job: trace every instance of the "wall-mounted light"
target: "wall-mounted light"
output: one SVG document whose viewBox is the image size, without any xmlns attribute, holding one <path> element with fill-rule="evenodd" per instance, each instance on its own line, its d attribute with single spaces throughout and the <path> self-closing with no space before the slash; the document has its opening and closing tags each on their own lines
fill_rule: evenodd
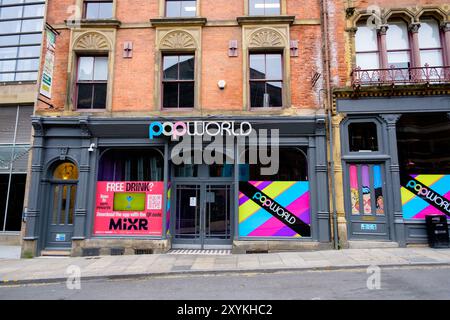
<svg viewBox="0 0 450 320">
<path fill-rule="evenodd" d="M 88 149 L 89 152 L 94 152 L 95 144 L 96 143 L 91 143 L 90 147 Z"/>
<path fill-rule="evenodd" d="M 219 89 L 224 90 L 224 89 L 226 86 L 226 81 L 224 80 L 220 80 L 219 79 L 218 84 Z"/>
</svg>

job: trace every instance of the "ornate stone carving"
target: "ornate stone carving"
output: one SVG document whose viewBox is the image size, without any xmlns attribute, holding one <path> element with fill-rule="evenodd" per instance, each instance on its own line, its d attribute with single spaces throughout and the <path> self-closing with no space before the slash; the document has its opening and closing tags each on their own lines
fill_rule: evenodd
<svg viewBox="0 0 450 320">
<path fill-rule="evenodd" d="M 109 50 L 109 44 L 107 39 L 102 35 L 98 33 L 90 33 L 92 32 L 80 36 L 80 37 L 77 41 L 74 47 L 75 50 Z"/>
<path fill-rule="evenodd" d="M 194 39 L 188 32 L 182 31 L 173 31 L 175 32 L 171 32 L 164 36 L 164 37 L 161 41 L 160 48 L 163 49 L 195 49 L 196 47 L 196 43 Z"/>
<path fill-rule="evenodd" d="M 409 25 L 409 31 L 412 33 L 418 33 L 421 25 L 419 24 L 421 23 L 413 23 Z"/>
<path fill-rule="evenodd" d="M 284 47 L 284 40 L 283 38 L 277 31 L 269 29 L 262 29 L 264 30 L 259 30 L 253 33 L 250 38 L 249 45 L 251 47 L 258 47 L 262 48 L 273 47 Z"/>
<path fill-rule="evenodd" d="M 387 25 L 380 25 L 378 31 L 379 34 L 382 35 L 386 35 L 387 31 L 389 28 L 389 26 Z"/>
</svg>

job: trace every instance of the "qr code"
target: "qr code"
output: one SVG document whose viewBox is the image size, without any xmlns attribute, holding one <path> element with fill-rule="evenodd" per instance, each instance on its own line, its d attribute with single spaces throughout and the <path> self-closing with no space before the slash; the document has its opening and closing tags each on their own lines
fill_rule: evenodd
<svg viewBox="0 0 450 320">
<path fill-rule="evenodd" d="M 148 195 L 147 202 L 147 206 L 148 210 L 160 210 L 162 207 L 162 195 Z"/>
</svg>

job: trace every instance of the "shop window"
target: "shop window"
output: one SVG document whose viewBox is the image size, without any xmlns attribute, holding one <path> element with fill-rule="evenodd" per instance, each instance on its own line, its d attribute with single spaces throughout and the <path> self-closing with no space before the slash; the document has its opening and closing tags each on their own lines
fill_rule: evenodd
<svg viewBox="0 0 450 320">
<path fill-rule="evenodd" d="M 27 81 L 36 81 L 38 72 L 40 52 L 40 47 L 42 40 L 43 21 L 45 1 L 21 1 L 0 0 L 0 82 Z"/>
<path fill-rule="evenodd" d="M 163 93 L 163 108 L 194 108 L 194 100 L 195 80 L 194 76 L 195 72 L 195 55 L 163 55 L 163 79 L 162 83 Z"/>
<path fill-rule="evenodd" d="M 166 0 L 166 17 L 194 17 L 196 16 L 196 12 L 197 6 L 196 1 L 186 0 Z"/>
<path fill-rule="evenodd" d="M 85 6 L 85 11 L 84 18 L 87 19 L 93 20 L 100 19 L 111 19 L 113 16 L 113 1 L 102 0 L 98 0 L 94 1 L 89 0 L 84 2 Z"/>
<path fill-rule="evenodd" d="M 229 164 L 225 163 L 226 164 L 216 164 L 209 166 L 209 177 L 231 177 L 233 176 L 234 166 L 233 164 Z"/>
<path fill-rule="evenodd" d="M 252 164 L 249 160 L 249 150 L 247 149 L 245 153 L 245 161 L 240 161 L 242 162 L 239 166 L 239 180 L 242 181 L 309 181 L 308 174 L 308 165 L 307 152 L 306 148 L 300 147 L 294 147 L 290 148 L 280 148 L 279 153 L 279 169 L 277 173 L 273 175 L 261 175 L 261 164 Z"/>
<path fill-rule="evenodd" d="M 20 231 L 21 227 L 22 214 L 23 210 L 23 204 L 25 192 L 26 174 L 12 174 L 11 176 L 8 174 L 0 174 L 0 231 Z M 9 188 L 9 194 L 8 191 L 8 186 Z"/>
<path fill-rule="evenodd" d="M 380 66 L 379 61 L 380 60 L 379 53 L 377 34 L 376 28 L 370 27 L 365 24 L 359 24 L 357 30 L 355 37 L 356 63 L 356 67 L 367 70 L 368 69 L 379 69 Z"/>
<path fill-rule="evenodd" d="M 100 159 L 98 177 L 98 181 L 163 181 L 163 173 L 164 161 L 160 152 L 154 149 L 142 150 L 118 150 L 110 150 L 105 152 Z"/>
<path fill-rule="evenodd" d="M 183 177 L 185 178 L 190 177 L 198 177 L 199 175 L 199 166 L 195 164 L 182 164 L 174 166 L 175 176 L 176 177 Z"/>
<path fill-rule="evenodd" d="M 283 94 L 283 71 L 282 54 L 278 53 L 251 53 L 249 57 L 250 65 L 250 103 L 252 108 L 273 107 L 281 107 L 283 104 L 282 98 Z"/>
<path fill-rule="evenodd" d="M 82 56 L 78 58 L 77 81 L 77 109 L 102 109 L 106 108 L 108 71 L 108 57 L 102 56 Z"/>
<path fill-rule="evenodd" d="M 443 53 L 440 33 L 439 26 L 437 21 L 433 19 L 425 19 L 421 22 L 421 26 L 419 29 L 419 37 L 420 59 L 422 66 L 428 65 L 429 66 L 443 66 Z"/>
<path fill-rule="evenodd" d="M 348 124 L 348 128 L 349 146 L 350 152 L 373 152 L 379 150 L 378 141 L 378 131 L 376 123 L 372 122 L 356 122 Z"/>
<path fill-rule="evenodd" d="M 389 27 L 386 34 L 386 38 L 387 58 L 388 67 L 403 68 L 410 68 L 410 49 L 408 29 L 406 23 L 402 21 L 395 21 L 389 23 Z"/>
<path fill-rule="evenodd" d="M 249 0 L 249 15 L 263 16 L 266 15 L 280 15 L 281 11 L 281 7 L 280 0 Z"/>
<path fill-rule="evenodd" d="M 384 205 L 383 184 L 382 169 L 381 165 L 376 164 L 350 164 L 349 167 L 350 197 L 351 211 L 352 215 L 358 215 L 362 214 L 367 215 L 384 215 L 385 212 Z"/>
</svg>

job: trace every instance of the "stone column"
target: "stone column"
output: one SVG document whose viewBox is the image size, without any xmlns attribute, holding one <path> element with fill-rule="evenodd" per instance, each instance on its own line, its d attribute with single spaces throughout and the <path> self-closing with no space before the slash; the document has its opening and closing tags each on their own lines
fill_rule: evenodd
<svg viewBox="0 0 450 320">
<path fill-rule="evenodd" d="M 347 223 L 345 211 L 344 198 L 344 193 L 343 172 L 341 156 L 341 138 L 340 125 L 343 119 L 343 115 L 338 114 L 332 117 L 333 139 L 333 153 L 334 165 L 333 164 L 334 171 L 334 190 L 335 194 L 337 218 L 339 244 L 341 248 L 348 248 L 348 240 Z"/>
<path fill-rule="evenodd" d="M 400 187 L 401 189 L 400 176 L 400 172 L 397 147 L 396 124 L 402 115 L 399 114 L 387 114 L 382 116 L 387 125 L 388 144 L 388 148 L 391 158 L 389 172 L 391 176 L 392 186 L 387 182 L 387 192 L 394 196 L 389 200 L 393 201 L 393 205 L 389 207 L 394 208 L 394 216 L 389 218 L 390 220 L 394 219 L 394 230 L 390 230 L 392 240 L 397 241 L 402 248 L 406 245 L 405 232 L 402 208 Z M 392 223 L 390 223 L 391 227 Z"/>
<path fill-rule="evenodd" d="M 387 55 L 387 54 L 386 34 L 389 27 L 388 25 L 381 25 L 379 29 L 378 30 L 378 34 L 380 38 L 380 49 L 379 47 L 380 61 L 381 63 L 380 68 L 385 69 L 389 68 L 388 64 Z"/>
<path fill-rule="evenodd" d="M 41 223 L 40 219 L 41 213 L 41 207 L 44 183 L 42 183 L 43 175 L 43 169 L 44 137 L 45 133 L 41 117 L 32 117 L 32 123 L 34 134 L 33 146 L 32 147 L 31 173 L 29 177 L 30 183 L 28 201 L 28 206 L 26 216 L 25 232 L 24 233 L 22 251 L 22 256 L 36 256 L 40 250 L 38 242 L 40 238 Z"/>
<path fill-rule="evenodd" d="M 448 66 L 449 64 L 450 66 L 450 21 L 447 21 L 442 24 L 442 29 L 444 32 L 444 39 L 445 43 L 444 44 L 446 53 L 446 57 L 444 57 L 444 64 Z"/>
<path fill-rule="evenodd" d="M 411 53 L 412 61 L 412 67 L 421 67 L 420 52 L 419 39 L 419 35 L 420 23 L 413 23 L 409 25 L 409 30 L 412 35 Z"/>
</svg>

